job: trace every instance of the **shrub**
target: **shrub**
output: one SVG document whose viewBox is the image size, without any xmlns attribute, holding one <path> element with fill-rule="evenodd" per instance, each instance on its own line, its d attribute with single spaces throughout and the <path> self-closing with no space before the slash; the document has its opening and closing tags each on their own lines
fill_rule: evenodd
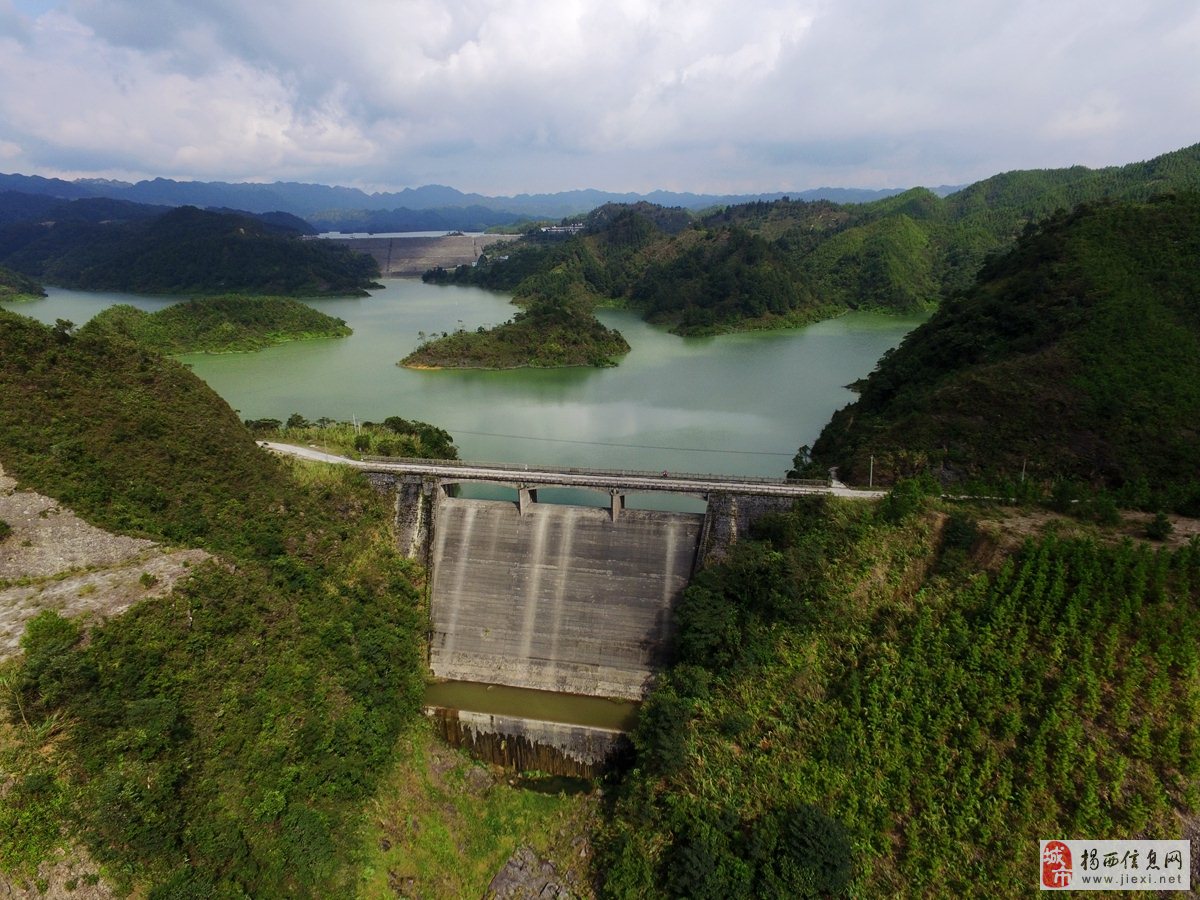
<svg viewBox="0 0 1200 900">
<path fill-rule="evenodd" d="M 952 572 L 965 566 L 969 559 L 968 555 L 978 536 L 977 524 L 974 518 L 961 512 L 952 513 L 943 528 L 937 571 L 943 573 Z"/>
<path fill-rule="evenodd" d="M 753 870 L 741 852 L 740 829 L 736 816 L 730 812 L 717 813 L 710 822 L 705 816 L 689 816 L 679 823 L 674 841 L 665 859 L 665 880 L 670 896 L 718 900 L 732 900 L 752 897 Z"/>
<path fill-rule="evenodd" d="M 1146 535 L 1149 539 L 1160 541 L 1164 540 L 1173 532 L 1174 528 L 1173 524 L 1164 512 L 1159 511 L 1150 522 L 1146 525 Z"/>
<path fill-rule="evenodd" d="M 924 505 L 926 498 L 937 492 L 937 484 L 931 477 L 923 476 L 918 478 L 904 479 L 899 480 L 888 494 L 879 504 L 878 511 L 882 520 L 889 523 L 897 524 L 920 510 Z"/>
<path fill-rule="evenodd" d="M 809 803 L 787 806 L 764 815 L 752 828 L 751 852 L 758 862 L 756 896 L 766 898 L 828 897 L 844 895 L 849 885 L 852 869 L 851 845 L 843 824 Z"/>
<path fill-rule="evenodd" d="M 71 652 L 81 636 L 80 628 L 75 622 L 65 619 L 53 610 L 44 610 L 27 622 L 20 644 L 25 653 L 24 664 L 18 676 L 17 689 L 11 697 L 14 704 L 19 701 L 26 713 L 34 711 L 45 713 L 71 695 L 87 679 L 80 658 Z"/>
<path fill-rule="evenodd" d="M 1100 525 L 1113 526 L 1120 524 L 1121 520 L 1120 512 L 1114 499 L 1105 493 L 1085 502 L 1080 502 L 1072 512 L 1075 517 L 1095 522 Z"/>
</svg>

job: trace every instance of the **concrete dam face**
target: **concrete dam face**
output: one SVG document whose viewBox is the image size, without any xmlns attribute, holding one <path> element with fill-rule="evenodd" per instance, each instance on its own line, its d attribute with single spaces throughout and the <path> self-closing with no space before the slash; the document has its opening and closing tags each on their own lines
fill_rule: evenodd
<svg viewBox="0 0 1200 900">
<path fill-rule="evenodd" d="M 790 507 L 793 499 L 711 487 L 671 492 L 705 495 L 708 509 L 704 515 L 625 509 L 624 490 L 634 490 L 623 473 L 529 472 L 480 466 L 477 480 L 516 488 L 517 503 L 447 497 L 446 488 L 463 481 L 456 466 L 418 462 L 410 466 L 382 465 L 365 473 L 376 489 L 394 496 L 396 539 L 401 550 L 427 567 L 430 604 L 430 670 L 437 679 L 599 697 L 642 700 L 668 649 L 674 608 L 693 573 L 708 560 L 721 558 L 759 516 Z M 426 710 L 444 737 L 499 765 L 590 777 L 600 774 L 626 742 L 621 728 L 550 721 L 509 711 L 484 712 L 433 705 Z M 610 509 L 538 503 L 537 486 L 561 485 L 577 478 L 590 479 L 585 486 L 610 492 Z"/>
<path fill-rule="evenodd" d="M 693 570 L 705 516 L 629 509 L 615 517 L 606 509 L 531 503 L 522 511 L 513 503 L 440 497 L 436 500 L 431 547 L 431 669 L 438 678 L 502 684 L 560 692 L 641 699 L 654 670 L 660 666 L 670 633 L 672 610 Z"/>
</svg>

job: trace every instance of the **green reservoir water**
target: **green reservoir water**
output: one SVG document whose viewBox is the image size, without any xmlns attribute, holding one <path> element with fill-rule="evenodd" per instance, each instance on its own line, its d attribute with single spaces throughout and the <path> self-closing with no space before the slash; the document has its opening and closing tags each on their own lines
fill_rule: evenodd
<svg viewBox="0 0 1200 900">
<path fill-rule="evenodd" d="M 415 279 L 391 279 L 369 298 L 313 300 L 310 305 L 347 321 L 355 333 L 347 338 L 285 344 L 256 353 L 188 356 L 180 358 L 246 418 L 285 418 L 293 412 L 316 418 L 381 420 L 391 415 L 430 422 L 450 431 L 466 459 L 662 471 L 782 475 L 799 445 L 812 443 L 832 413 L 854 397 L 844 386 L 870 372 L 880 357 L 922 319 L 857 312 L 799 329 L 684 339 L 644 323 L 633 311 L 601 310 L 603 322 L 623 332 L 633 349 L 617 368 L 481 371 L 410 371 L 394 364 L 419 343 L 419 334 L 501 323 L 515 312 L 506 297 L 477 289 L 426 285 Z M 6 307 L 50 324 L 59 317 L 82 324 L 102 308 L 120 302 L 155 311 L 178 299 L 69 291 L 51 288 L 46 299 Z"/>
<path fill-rule="evenodd" d="M 623 731 L 630 731 L 636 722 L 639 703 L 633 701 L 559 693 L 471 682 L 449 681 L 429 683 L 426 688 L 425 705 L 497 715 L 503 715 Z"/>
</svg>

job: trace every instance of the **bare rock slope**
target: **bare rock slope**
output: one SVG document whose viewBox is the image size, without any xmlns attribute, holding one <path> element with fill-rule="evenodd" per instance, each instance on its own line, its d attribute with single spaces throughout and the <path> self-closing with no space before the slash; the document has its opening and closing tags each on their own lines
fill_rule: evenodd
<svg viewBox="0 0 1200 900">
<path fill-rule="evenodd" d="M 0 541 L 0 661 L 16 653 L 26 621 L 44 609 L 54 609 L 64 616 L 102 619 L 117 615 L 141 600 L 166 596 L 191 567 L 210 556 L 199 549 L 167 551 L 151 541 L 111 534 L 85 522 L 52 499 L 34 492 L 18 490 L 16 482 L 0 469 L 0 520 L 10 525 L 11 533 Z"/>
</svg>

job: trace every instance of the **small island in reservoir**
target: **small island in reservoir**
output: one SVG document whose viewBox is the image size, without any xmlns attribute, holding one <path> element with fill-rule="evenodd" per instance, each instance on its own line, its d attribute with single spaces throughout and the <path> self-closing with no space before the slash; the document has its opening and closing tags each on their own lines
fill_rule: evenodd
<svg viewBox="0 0 1200 900">
<path fill-rule="evenodd" d="M 217 353 L 255 351 L 276 344 L 290 341 L 347 336 L 352 332 L 343 320 L 327 315 L 294 299 L 282 297 L 258 297 L 233 295 L 197 299 L 177 304 L 150 314 L 129 305 L 115 305 L 101 312 L 84 327 L 85 331 L 127 339 L 145 347 L 169 354 L 196 352 Z"/>
<path fill-rule="evenodd" d="M 619 358 L 629 352 L 630 347 L 620 332 L 606 327 L 594 317 L 589 309 L 578 303 L 556 303 L 536 299 L 507 322 L 491 329 L 481 328 L 473 332 L 459 330 L 425 342 L 397 364 L 410 368 L 468 368 L 501 369 L 528 367 L 542 368 L 580 366 L 608 367 L 616 365 Z"/>
</svg>

